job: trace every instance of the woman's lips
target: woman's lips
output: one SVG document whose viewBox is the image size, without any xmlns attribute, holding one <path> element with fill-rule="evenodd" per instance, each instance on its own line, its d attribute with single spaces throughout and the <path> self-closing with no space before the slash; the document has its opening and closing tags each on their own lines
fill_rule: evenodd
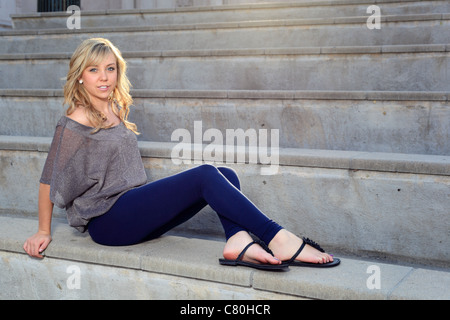
<svg viewBox="0 0 450 320">
<path fill-rule="evenodd" d="M 101 91 L 108 91 L 109 87 L 110 86 L 100 86 L 97 88 Z"/>
</svg>

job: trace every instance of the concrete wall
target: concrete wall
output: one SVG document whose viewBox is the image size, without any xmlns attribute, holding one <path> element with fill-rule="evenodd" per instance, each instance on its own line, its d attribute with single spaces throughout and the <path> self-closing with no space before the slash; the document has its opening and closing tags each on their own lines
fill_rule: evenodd
<svg viewBox="0 0 450 320">
<path fill-rule="evenodd" d="M 277 174 L 268 176 L 261 175 L 261 165 L 251 164 L 225 163 L 237 171 L 241 179 L 243 192 L 270 217 L 295 233 L 319 240 L 322 245 L 332 251 L 394 259 L 402 261 L 444 265 L 449 263 L 449 243 L 450 218 L 448 214 L 450 177 L 448 170 L 448 157 L 423 156 L 412 159 L 407 155 L 395 161 L 395 154 L 371 154 L 364 160 L 365 153 L 293 150 L 281 150 L 279 170 Z M 0 214 L 36 216 L 37 188 L 49 143 L 49 139 L 23 137 L 24 143 L 14 138 L 9 143 L 4 136 L 0 155 Z M 174 144 L 141 143 L 141 151 L 149 180 L 153 181 L 179 172 L 196 165 L 192 164 L 175 165 L 169 157 Z M 217 216 L 208 208 L 176 231 L 190 234 L 223 236 L 223 231 Z M 64 217 L 64 212 L 57 211 L 54 216 Z M 423 171 L 427 162 L 431 170 Z M 447 171 L 438 173 L 439 168 Z"/>
<path fill-rule="evenodd" d="M 81 0 L 81 10 L 91 11 L 92 10 L 103 10 L 136 9 L 152 9 L 169 8 L 193 6 L 206 6 L 211 5 L 215 6 L 219 5 L 236 4 L 265 2 L 260 0 L 99 0 L 93 1 Z M 11 14 L 25 14 L 37 12 L 37 0 L 0 0 L 0 25 L 11 26 L 12 24 L 10 17 Z"/>
<path fill-rule="evenodd" d="M 243 99 L 212 98 L 208 99 L 192 98 L 173 97 L 151 97 L 149 92 L 145 98 L 135 97 L 135 104 L 129 118 L 138 125 L 141 141 L 170 142 L 172 134 L 176 129 L 184 128 L 193 133 L 195 121 L 202 121 L 203 130 L 214 128 L 225 134 L 227 129 L 279 129 L 279 147 L 399 153 L 438 155 L 450 155 L 450 132 L 447 111 L 450 103 L 443 101 L 383 101 L 381 94 L 370 100 L 343 100 Z M 25 96 L 2 97 L 0 101 L 0 135 L 32 136 L 49 137 L 53 135 L 55 125 L 66 108 L 62 103 L 62 97 L 33 97 Z"/>
<path fill-rule="evenodd" d="M 36 12 L 37 8 L 37 0 L 24 0 L 20 1 L 14 0 L 16 1 L 6 0 L 0 0 L 0 25 L 11 26 L 12 24 L 10 17 L 11 14 L 15 14 L 26 13 Z"/>
</svg>

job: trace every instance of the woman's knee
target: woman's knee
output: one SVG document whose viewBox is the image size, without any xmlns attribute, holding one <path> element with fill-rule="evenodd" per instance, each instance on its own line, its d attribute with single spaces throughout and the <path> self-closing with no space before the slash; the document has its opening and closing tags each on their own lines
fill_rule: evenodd
<svg viewBox="0 0 450 320">
<path fill-rule="evenodd" d="M 199 166 L 194 169 L 198 171 L 203 175 L 209 175 L 213 174 L 213 175 L 218 173 L 218 168 L 210 164 L 203 164 Z"/>
<path fill-rule="evenodd" d="M 227 167 L 218 167 L 218 169 L 227 179 L 229 181 L 237 188 L 240 190 L 240 181 L 237 173 L 234 169 Z"/>
<path fill-rule="evenodd" d="M 239 178 L 235 170 L 232 169 L 228 167 L 215 167 L 214 165 L 208 164 L 203 164 L 196 168 L 196 169 L 201 172 L 202 177 L 210 178 L 215 175 L 220 174 L 222 175 L 231 183 L 237 188 L 240 189 L 240 183 Z"/>
</svg>

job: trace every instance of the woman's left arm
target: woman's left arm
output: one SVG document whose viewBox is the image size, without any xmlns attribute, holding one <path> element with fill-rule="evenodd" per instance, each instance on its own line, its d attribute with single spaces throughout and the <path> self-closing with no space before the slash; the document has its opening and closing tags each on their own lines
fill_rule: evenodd
<svg viewBox="0 0 450 320">
<path fill-rule="evenodd" d="M 39 189 L 39 200 L 38 204 L 39 210 L 39 223 L 38 232 L 34 235 L 27 239 L 23 247 L 26 252 L 32 257 L 43 258 L 42 252 L 44 251 L 52 240 L 51 235 L 51 224 L 53 208 L 54 206 L 50 199 L 50 185 L 42 184 L 41 182 Z"/>
</svg>

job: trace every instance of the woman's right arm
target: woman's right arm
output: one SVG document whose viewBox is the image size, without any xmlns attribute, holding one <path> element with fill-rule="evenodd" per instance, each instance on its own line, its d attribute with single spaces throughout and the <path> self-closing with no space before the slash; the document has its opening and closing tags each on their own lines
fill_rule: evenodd
<svg viewBox="0 0 450 320">
<path fill-rule="evenodd" d="M 27 239 L 23 247 L 26 252 L 32 257 L 43 258 L 42 253 L 47 247 L 52 240 L 51 235 L 51 226 L 52 214 L 54 205 L 50 199 L 50 185 L 44 184 L 41 183 L 39 189 L 39 202 L 38 206 L 39 212 L 39 223 L 38 232 L 34 235 Z"/>
</svg>

